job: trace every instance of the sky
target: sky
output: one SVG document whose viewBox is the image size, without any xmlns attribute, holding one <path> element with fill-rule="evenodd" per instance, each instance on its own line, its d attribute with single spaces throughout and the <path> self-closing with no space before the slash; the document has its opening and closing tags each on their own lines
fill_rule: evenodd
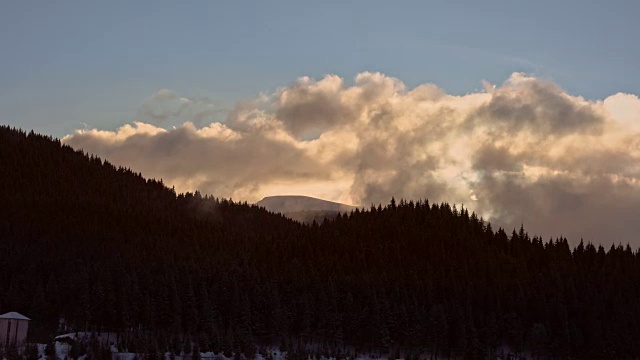
<svg viewBox="0 0 640 360">
<path fill-rule="evenodd" d="M 146 176 L 161 178 L 180 191 L 201 191 L 238 200 L 257 201 L 263 196 L 294 193 L 362 205 L 388 201 L 390 197 L 424 198 L 462 204 L 502 227 L 524 227 L 544 236 L 566 235 L 574 244 L 582 237 L 594 241 L 640 244 L 640 227 L 635 220 L 640 211 L 640 100 L 640 47 L 634 45 L 640 30 L 640 3 L 629 1 L 472 1 L 315 1 L 109 1 L 19 1 L 3 3 L 0 13 L 0 122 L 62 138 L 66 143 L 142 172 Z"/>
</svg>

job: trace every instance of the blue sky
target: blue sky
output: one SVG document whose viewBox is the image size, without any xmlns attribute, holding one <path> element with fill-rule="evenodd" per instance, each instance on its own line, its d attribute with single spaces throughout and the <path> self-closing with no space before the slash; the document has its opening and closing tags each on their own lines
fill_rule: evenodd
<svg viewBox="0 0 640 360">
<path fill-rule="evenodd" d="M 399 78 L 409 86 L 433 82 L 450 93 L 461 94 L 477 91 L 483 79 L 500 84 L 514 71 L 521 71 L 554 81 L 569 93 L 598 100 L 617 92 L 640 94 L 640 48 L 636 44 L 640 28 L 640 2 L 626 1 L 594 1 L 397 1 L 104 1 L 4 1 L 0 8 L 0 122 L 61 137 L 82 126 L 111 129 L 131 121 L 144 100 L 160 89 L 170 89 L 180 95 L 192 98 L 208 97 L 225 109 L 231 108 L 235 102 L 289 84 L 300 76 L 321 77 L 329 72 L 350 80 L 361 71 L 378 71 Z"/>
</svg>

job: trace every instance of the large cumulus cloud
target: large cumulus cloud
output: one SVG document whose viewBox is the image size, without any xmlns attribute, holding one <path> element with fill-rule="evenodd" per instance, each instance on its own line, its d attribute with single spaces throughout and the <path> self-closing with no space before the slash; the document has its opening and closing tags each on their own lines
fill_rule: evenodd
<svg viewBox="0 0 640 360">
<path fill-rule="evenodd" d="M 616 94 L 600 101 L 591 101 L 567 93 L 553 83 L 516 72 L 500 86 L 485 85 L 485 91 L 459 96 L 448 94 L 431 83 L 409 89 L 399 80 L 381 73 L 360 73 L 349 86 L 339 76 L 329 75 L 318 81 L 305 77 L 272 93 L 240 103 L 221 121 L 214 121 L 221 111 L 209 100 L 182 98 L 167 90 L 158 91 L 145 102 L 133 123 L 112 131 L 95 129 L 78 131 L 64 138 L 65 142 L 174 185 L 178 191 L 194 190 L 239 200 L 255 201 L 266 195 L 302 194 L 362 205 L 386 203 L 392 196 L 463 204 L 497 225 L 510 229 L 523 223 L 531 231 L 548 237 L 563 235 L 575 243 L 582 237 L 591 241 L 640 243 L 640 223 L 635 218 L 640 212 L 640 98 L 631 94 Z M 179 122 L 178 126 L 168 128 L 167 119 Z"/>
</svg>

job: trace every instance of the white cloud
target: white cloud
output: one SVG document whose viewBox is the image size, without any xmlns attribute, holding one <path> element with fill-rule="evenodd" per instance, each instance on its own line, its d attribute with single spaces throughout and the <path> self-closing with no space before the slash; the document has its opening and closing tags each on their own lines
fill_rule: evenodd
<svg viewBox="0 0 640 360">
<path fill-rule="evenodd" d="M 482 83 L 485 91 L 461 96 L 449 95 L 432 83 L 409 89 L 399 80 L 382 74 L 365 72 L 356 76 L 354 84 L 348 87 L 340 77 L 329 75 L 318 81 L 305 77 L 272 93 L 239 104 L 227 114 L 225 123 L 212 120 L 219 110 L 208 100 L 182 98 L 167 90 L 161 90 L 145 101 L 134 125 L 125 125 L 115 131 L 80 130 L 64 138 L 64 142 L 143 172 L 147 176 L 161 178 L 181 191 L 199 189 L 204 192 L 240 200 L 255 201 L 264 196 L 290 191 L 356 204 L 387 203 L 391 196 L 463 203 L 500 226 L 517 227 L 522 223 L 533 232 L 547 236 L 565 235 L 575 242 L 581 237 L 592 240 L 640 242 L 640 224 L 635 218 L 640 205 L 640 98 L 629 94 L 615 94 L 601 101 L 590 101 L 568 94 L 553 83 L 519 73 L 514 74 L 501 86 Z M 161 125 L 170 118 L 179 125 L 168 131 Z"/>
</svg>

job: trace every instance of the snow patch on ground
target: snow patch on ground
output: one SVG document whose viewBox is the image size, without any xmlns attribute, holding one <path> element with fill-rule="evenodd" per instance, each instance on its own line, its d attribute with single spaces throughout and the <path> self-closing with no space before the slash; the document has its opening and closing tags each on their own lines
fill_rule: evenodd
<svg viewBox="0 0 640 360">
<path fill-rule="evenodd" d="M 91 339 L 91 333 L 84 333 L 80 332 L 60 335 L 54 338 L 55 352 L 57 360 L 67 360 L 69 352 L 71 348 L 70 341 L 88 340 Z M 140 354 L 125 352 L 118 352 L 116 341 L 117 337 L 114 333 L 106 334 L 108 333 L 97 334 L 96 332 L 95 337 L 104 343 L 109 342 L 111 346 L 112 360 L 132 360 L 141 358 Z M 502 347 L 495 353 L 495 359 L 506 360 L 506 359 L 519 360 L 527 360 L 532 358 L 530 354 L 508 355 L 510 351 L 507 347 Z M 282 352 L 276 347 L 268 347 L 261 350 L 262 353 L 269 353 L 272 360 L 286 360 L 288 356 L 287 352 Z M 200 356 L 202 360 L 233 360 L 235 357 L 226 357 L 222 353 L 216 354 L 212 352 L 201 352 Z M 359 355 L 353 360 L 381 360 L 385 359 L 395 360 L 395 358 L 380 354 Z M 173 356 L 169 353 L 165 353 L 164 360 L 193 360 L 193 354 L 186 354 Z M 37 344 L 39 356 L 41 360 L 46 359 L 44 355 L 46 344 Z M 326 360 L 336 360 L 336 357 L 316 357 L 310 356 L 309 359 Z M 262 354 L 256 352 L 255 360 L 267 360 Z M 427 354 L 421 354 L 420 359 L 431 359 L 431 356 Z M 85 360 L 86 355 L 78 357 L 78 360 Z M 439 357 L 435 360 L 448 359 L 445 357 Z M 404 360 L 404 356 L 399 359 Z M 345 358 L 344 354 L 341 359 Z"/>
</svg>

